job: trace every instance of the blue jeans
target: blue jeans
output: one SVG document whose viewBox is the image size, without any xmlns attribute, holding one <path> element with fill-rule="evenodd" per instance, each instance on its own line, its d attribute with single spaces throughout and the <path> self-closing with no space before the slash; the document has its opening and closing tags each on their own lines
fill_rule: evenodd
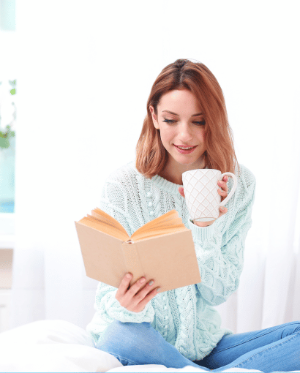
<svg viewBox="0 0 300 373">
<path fill-rule="evenodd" d="M 97 349 L 108 352 L 117 358 L 123 366 L 130 365 L 159 364 L 169 368 L 182 368 L 188 365 L 208 371 L 220 372 L 226 369 L 235 368 L 255 369 L 265 372 L 291 371 L 300 370 L 300 321 L 291 322 L 261 330 L 223 336 L 211 353 L 201 360 L 192 361 L 183 356 L 176 348 L 165 340 L 160 333 L 153 328 L 149 322 L 137 323 L 123 323 L 115 319 L 107 328 L 100 343 L 96 344 Z"/>
</svg>

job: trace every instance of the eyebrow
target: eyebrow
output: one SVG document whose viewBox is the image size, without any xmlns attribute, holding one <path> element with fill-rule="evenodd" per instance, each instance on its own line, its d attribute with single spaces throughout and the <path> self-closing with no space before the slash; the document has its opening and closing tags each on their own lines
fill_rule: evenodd
<svg viewBox="0 0 300 373">
<path fill-rule="evenodd" d="M 167 110 L 163 110 L 162 112 L 167 112 L 174 115 L 178 116 L 178 114 L 172 112 Z M 202 113 L 199 113 L 192 115 L 192 117 L 200 115 L 202 115 Z"/>
</svg>

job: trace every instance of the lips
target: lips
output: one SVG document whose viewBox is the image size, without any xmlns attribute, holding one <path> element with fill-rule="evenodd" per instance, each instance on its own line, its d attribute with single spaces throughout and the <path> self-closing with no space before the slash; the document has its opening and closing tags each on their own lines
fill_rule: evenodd
<svg viewBox="0 0 300 373">
<path fill-rule="evenodd" d="M 173 144 L 177 147 L 188 148 L 193 148 L 197 146 L 187 145 L 177 145 Z"/>
<path fill-rule="evenodd" d="M 196 146 L 193 147 L 189 149 L 183 149 L 175 145 L 174 145 L 177 149 L 178 152 L 182 154 L 187 154 L 185 155 L 193 153 L 196 147 Z"/>
</svg>

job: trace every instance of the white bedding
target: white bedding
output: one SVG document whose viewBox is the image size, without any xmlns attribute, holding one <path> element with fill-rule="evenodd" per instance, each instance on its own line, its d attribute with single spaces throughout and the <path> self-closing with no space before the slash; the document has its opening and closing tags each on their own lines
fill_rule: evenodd
<svg viewBox="0 0 300 373">
<path fill-rule="evenodd" d="M 202 372 L 206 371 L 199 367 L 199 369 L 189 366 L 180 369 L 168 368 L 162 365 L 153 364 L 130 366 L 123 366 L 114 356 L 95 348 L 91 338 L 85 330 L 69 322 L 61 320 L 42 320 L 31 323 L 0 333 L 0 371 L 3 372 L 71 372 L 130 372 L 134 371 L 141 372 L 166 372 L 170 371 L 175 372 L 185 372 L 189 371 Z M 258 370 L 254 370 L 235 368 L 224 370 L 224 372 L 261 372 Z"/>
</svg>

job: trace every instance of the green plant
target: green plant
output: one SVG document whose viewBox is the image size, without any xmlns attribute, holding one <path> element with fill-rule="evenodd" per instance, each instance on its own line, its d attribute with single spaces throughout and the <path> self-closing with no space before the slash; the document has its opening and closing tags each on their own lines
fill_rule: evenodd
<svg viewBox="0 0 300 373">
<path fill-rule="evenodd" d="M 0 149 L 3 148 L 9 148 L 10 144 L 9 138 L 15 137 L 15 131 L 12 130 L 12 125 L 14 121 L 14 120 L 10 124 L 6 125 L 5 130 L 3 131 L 0 130 Z M 12 87 L 13 88 L 9 91 L 11 95 L 15 95 L 16 93 L 16 87 L 15 89 L 16 84 L 16 80 L 12 80 L 14 81 L 9 81 L 9 82 Z M 15 106 L 14 101 L 12 104 Z M 15 120 L 15 112 L 14 114 L 14 118 Z"/>
<path fill-rule="evenodd" d="M 6 132 L 4 132 L 0 131 L 0 148 L 8 148 L 10 145 L 9 138 L 14 137 L 15 135 L 15 131 L 12 131 L 10 125 L 7 125 L 6 128 Z"/>
</svg>

